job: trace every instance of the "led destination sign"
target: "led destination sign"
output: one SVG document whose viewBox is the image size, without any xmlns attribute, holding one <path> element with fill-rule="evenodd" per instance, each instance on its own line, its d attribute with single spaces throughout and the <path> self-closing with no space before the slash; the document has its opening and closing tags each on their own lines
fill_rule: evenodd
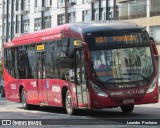
<svg viewBox="0 0 160 128">
<path fill-rule="evenodd" d="M 112 42 L 126 42 L 130 41 L 128 42 L 135 41 L 136 41 L 136 36 L 130 35 L 126 35 L 124 36 L 116 36 L 102 37 L 103 36 L 99 37 L 96 37 L 95 40 L 96 44 L 102 44 Z"/>
<path fill-rule="evenodd" d="M 114 47 L 133 46 L 133 45 L 136 46 L 149 46 L 150 44 L 150 40 L 148 34 L 144 31 L 142 31 L 136 30 L 132 32 L 130 31 L 114 31 L 102 33 L 94 33 L 94 34 L 90 36 L 86 36 L 85 40 L 88 44 L 89 49 L 93 49 L 93 50 L 97 48 L 98 49 L 104 47 L 102 46 L 107 47 L 105 46 L 110 47 Z"/>
</svg>

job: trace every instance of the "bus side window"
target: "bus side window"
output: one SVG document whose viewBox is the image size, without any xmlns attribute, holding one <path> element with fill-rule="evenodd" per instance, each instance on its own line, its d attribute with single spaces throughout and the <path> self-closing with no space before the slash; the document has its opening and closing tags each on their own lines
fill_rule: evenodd
<svg viewBox="0 0 160 128">
<path fill-rule="evenodd" d="M 28 45 L 27 48 L 26 53 L 27 51 L 26 58 L 26 71 L 27 69 L 26 76 L 28 78 L 36 78 L 36 65 L 35 67 L 36 63 L 36 58 L 35 45 Z"/>
<path fill-rule="evenodd" d="M 7 51 L 9 49 L 5 49 L 4 52 L 4 65 L 7 70 L 8 70 L 8 63 L 7 60 L 8 62 L 8 58 L 7 54 L 8 56 Z"/>
<path fill-rule="evenodd" d="M 81 51 L 77 51 L 76 54 L 76 67 L 77 65 L 76 70 L 76 74 L 77 82 L 76 80 L 77 84 L 78 84 L 87 82 L 86 81 L 86 65 L 84 59 L 84 54 L 83 50 L 79 50 Z"/>
<path fill-rule="evenodd" d="M 15 59 L 15 48 L 9 48 L 5 50 L 5 66 L 7 70 L 12 77 L 16 78 L 16 70 L 15 67 L 16 69 L 15 62 L 16 62 Z"/>
<path fill-rule="evenodd" d="M 14 78 L 15 76 L 15 48 L 11 48 L 11 66 L 12 66 L 11 70 L 11 74 Z"/>
<path fill-rule="evenodd" d="M 21 79 L 25 79 L 26 77 L 26 51 L 25 47 L 21 47 L 23 48 L 19 47 L 18 52 L 18 53 L 17 57 L 18 55 L 17 59 L 18 57 L 17 62 L 17 67 L 20 80 Z"/>
<path fill-rule="evenodd" d="M 55 60 L 54 62 L 55 58 L 54 55 L 55 57 L 54 50 L 55 50 L 54 46 L 54 42 L 48 42 L 45 44 L 45 48 L 47 49 L 45 52 L 45 60 L 46 58 L 45 65 L 45 69 L 46 67 L 45 71 L 46 75 L 45 73 L 46 77 L 47 78 L 54 78 L 55 76 Z"/>
<path fill-rule="evenodd" d="M 61 47 L 61 57 L 59 59 L 60 77 L 60 79 L 61 79 L 73 82 L 74 80 L 74 51 L 72 47 L 70 46 L 72 46 L 69 38 L 66 38 L 62 40 L 61 43 L 62 44 Z"/>
<path fill-rule="evenodd" d="M 5 66 L 8 72 L 9 72 L 10 68 L 10 54 L 9 53 L 10 49 L 5 49 L 5 55 L 4 53 L 5 57 Z"/>
</svg>

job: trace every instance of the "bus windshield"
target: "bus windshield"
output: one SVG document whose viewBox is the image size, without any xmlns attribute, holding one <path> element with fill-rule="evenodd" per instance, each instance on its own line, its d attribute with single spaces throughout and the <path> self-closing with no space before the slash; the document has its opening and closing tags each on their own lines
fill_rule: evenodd
<svg viewBox="0 0 160 128">
<path fill-rule="evenodd" d="M 90 52 L 91 56 L 91 71 L 94 78 L 104 83 L 124 83 L 129 82 L 144 81 L 142 80 L 148 81 L 152 74 L 154 70 L 151 53 L 150 47 L 148 46 L 142 47 L 122 48 L 117 49 L 101 50 L 95 50 Z"/>
</svg>

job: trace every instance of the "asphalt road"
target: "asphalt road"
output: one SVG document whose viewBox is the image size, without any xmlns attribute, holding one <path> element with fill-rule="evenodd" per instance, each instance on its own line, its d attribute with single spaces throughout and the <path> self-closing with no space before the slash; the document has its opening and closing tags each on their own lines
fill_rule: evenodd
<svg viewBox="0 0 160 128">
<path fill-rule="evenodd" d="M 98 128 L 106 128 L 104 127 L 111 128 L 134 128 L 138 127 L 145 128 L 149 128 L 151 127 L 156 128 L 160 127 L 160 103 L 155 104 L 145 105 L 135 106 L 134 112 L 130 113 L 122 113 L 121 109 L 119 108 L 110 109 L 96 110 L 88 111 L 90 110 L 79 110 L 78 114 L 73 116 L 67 115 L 65 110 L 61 108 L 49 107 L 40 107 L 40 109 L 36 110 L 23 110 L 20 103 L 17 103 L 6 101 L 5 98 L 0 98 L 0 124 L 6 124 L 6 120 L 11 122 L 12 126 L 10 127 L 16 127 L 14 128 L 23 127 L 28 127 L 29 124 L 30 125 L 29 127 L 37 128 L 58 127 L 73 127 L 84 128 L 82 127 L 91 128 L 95 127 Z M 8 127 L 8 125 L 0 125 L 0 127 L 4 127 L 2 128 Z M 34 124 L 40 125 L 38 126 L 30 126 Z M 138 124 L 134 125 L 130 123 Z M 21 126 L 23 125 L 27 125 L 28 126 Z M 156 125 L 157 122 L 159 125 Z"/>
</svg>

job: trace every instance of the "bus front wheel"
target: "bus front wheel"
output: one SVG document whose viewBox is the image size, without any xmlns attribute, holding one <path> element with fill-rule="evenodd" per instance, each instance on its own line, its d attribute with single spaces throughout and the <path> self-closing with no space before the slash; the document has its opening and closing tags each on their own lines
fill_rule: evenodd
<svg viewBox="0 0 160 128">
<path fill-rule="evenodd" d="M 31 105 L 27 103 L 26 94 L 25 89 L 24 91 L 24 87 L 21 92 L 21 100 L 22 106 L 25 110 L 29 110 L 31 107 Z"/>
<path fill-rule="evenodd" d="M 121 110 L 126 113 L 132 112 L 134 108 L 134 105 L 130 105 L 128 106 L 121 106 Z"/>
<path fill-rule="evenodd" d="M 75 114 L 75 109 L 73 107 L 73 100 L 71 95 L 69 91 L 70 90 L 67 90 L 65 100 L 65 107 L 68 114 L 71 115 Z"/>
</svg>

